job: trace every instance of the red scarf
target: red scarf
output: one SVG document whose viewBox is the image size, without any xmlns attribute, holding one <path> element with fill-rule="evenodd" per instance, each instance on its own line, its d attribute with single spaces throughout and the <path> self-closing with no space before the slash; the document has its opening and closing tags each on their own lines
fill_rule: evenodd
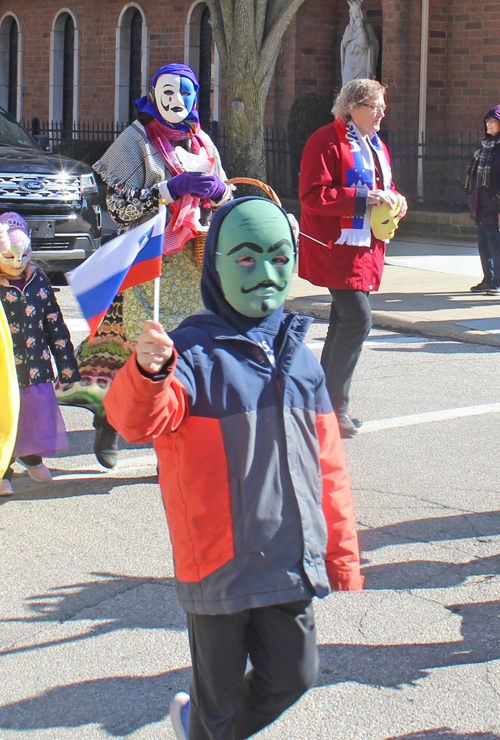
<svg viewBox="0 0 500 740">
<path fill-rule="evenodd" d="M 196 237 L 198 232 L 198 226 L 196 216 L 196 210 L 200 203 L 200 198 L 186 194 L 169 205 L 172 215 L 166 227 L 163 242 L 163 254 L 169 254 L 182 250 L 187 241 Z M 156 118 L 145 126 L 148 139 L 165 162 L 170 173 L 174 177 L 184 171 L 171 142 L 185 140 L 186 136 L 184 132 L 172 130 L 162 125 Z M 199 154 L 201 149 L 204 145 L 202 140 L 196 133 L 192 138 L 192 154 Z M 214 158 L 209 158 L 211 165 L 210 175 L 212 174 L 215 162 Z M 205 199 L 202 203 L 202 207 L 210 207 L 210 202 Z"/>
</svg>

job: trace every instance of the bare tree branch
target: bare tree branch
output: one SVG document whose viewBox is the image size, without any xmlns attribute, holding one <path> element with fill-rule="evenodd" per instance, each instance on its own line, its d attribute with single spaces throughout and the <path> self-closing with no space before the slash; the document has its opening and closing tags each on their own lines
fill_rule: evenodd
<svg viewBox="0 0 500 740">
<path fill-rule="evenodd" d="M 225 25 L 220 0 L 206 0 L 210 13 L 212 28 L 216 45 L 223 68 L 227 68 L 228 56 L 228 49 L 227 30 Z"/>
<path fill-rule="evenodd" d="M 303 4 L 304 0 L 278 0 L 280 8 L 275 21 L 272 27 L 266 37 L 262 47 L 259 73 L 265 75 L 268 71 L 270 67 L 274 65 L 277 55 L 276 46 L 278 48 L 284 33 L 300 6 Z M 277 10 L 278 3 L 274 4 Z"/>
<path fill-rule="evenodd" d="M 227 134 L 226 166 L 232 175 L 244 175 L 265 179 L 265 158 L 263 128 L 265 104 L 280 47 L 282 37 L 294 15 L 304 0 L 206 0 L 211 15 L 213 32 L 226 78 L 228 95 L 227 106 Z"/>
<path fill-rule="evenodd" d="M 265 33 L 266 19 L 269 4 L 268 0 L 255 0 L 255 37 L 256 45 L 259 50 L 261 49 Z"/>
</svg>

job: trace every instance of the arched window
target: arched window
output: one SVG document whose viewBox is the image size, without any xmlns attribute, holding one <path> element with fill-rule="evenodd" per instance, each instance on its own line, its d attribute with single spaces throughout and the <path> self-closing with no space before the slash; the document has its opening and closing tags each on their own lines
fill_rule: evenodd
<svg viewBox="0 0 500 740">
<path fill-rule="evenodd" d="M 21 68 L 21 35 L 19 22 L 13 13 L 7 13 L 0 22 L 0 105 L 16 118 L 21 118 L 20 104 L 21 100 Z"/>
<path fill-rule="evenodd" d="M 184 61 L 191 66 L 197 75 L 200 83 L 200 90 L 198 96 L 198 105 L 202 127 L 207 128 L 210 121 L 219 119 L 219 56 L 213 38 L 209 9 L 205 2 L 196 0 L 189 11 L 185 31 L 185 46 Z"/>
<path fill-rule="evenodd" d="M 49 116 L 52 120 L 61 123 L 63 139 L 72 137 L 73 122 L 78 120 L 79 64 L 79 32 L 77 19 L 71 10 L 61 10 L 55 18 L 52 31 L 51 50 L 50 83 Z"/>
<path fill-rule="evenodd" d="M 142 27 L 143 25 L 141 13 L 137 10 L 132 16 L 130 28 L 130 55 L 129 78 L 129 123 L 135 119 L 135 113 L 134 102 L 141 96 L 142 82 Z"/>
<path fill-rule="evenodd" d="M 74 31 L 75 31 L 73 19 L 69 14 L 64 22 L 63 37 L 63 65 L 62 106 L 63 138 L 71 138 L 73 125 L 74 95 Z"/>
<path fill-rule="evenodd" d="M 134 101 L 147 92 L 148 78 L 149 33 L 145 14 L 141 6 L 137 2 L 127 4 L 122 11 L 118 22 L 115 87 L 115 122 L 120 123 L 127 123 L 135 119 Z"/>
<path fill-rule="evenodd" d="M 9 33 L 9 49 L 8 72 L 8 111 L 13 117 L 17 118 L 17 97 L 18 75 L 18 27 L 16 22 L 14 20 L 11 25 Z"/>
</svg>

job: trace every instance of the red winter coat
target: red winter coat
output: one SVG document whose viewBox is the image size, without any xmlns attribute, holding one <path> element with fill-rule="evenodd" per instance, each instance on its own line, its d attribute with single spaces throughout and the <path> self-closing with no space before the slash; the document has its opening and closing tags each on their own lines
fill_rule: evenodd
<svg viewBox="0 0 500 740">
<path fill-rule="evenodd" d="M 339 132 L 345 129 L 344 121 L 338 120 L 317 130 L 307 141 L 301 161 L 299 194 L 302 208 L 300 228 L 299 275 L 315 285 L 336 289 L 364 290 L 369 292 L 378 290 L 382 276 L 386 243 L 372 236 L 371 247 L 357 247 L 345 244 L 335 244 L 341 233 L 341 217 L 354 215 L 354 206 L 356 198 L 356 187 L 342 187 L 341 149 L 339 143 Z M 326 244 L 332 242 L 330 249 L 304 236 L 305 234 Z M 381 174 L 377 171 L 377 188 L 381 182 Z M 387 147 L 383 144 L 388 163 L 390 159 Z"/>
</svg>

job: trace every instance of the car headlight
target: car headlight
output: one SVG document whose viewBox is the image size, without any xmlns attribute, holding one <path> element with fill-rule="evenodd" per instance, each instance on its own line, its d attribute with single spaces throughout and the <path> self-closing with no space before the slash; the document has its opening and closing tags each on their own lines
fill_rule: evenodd
<svg viewBox="0 0 500 740">
<path fill-rule="evenodd" d="M 98 188 L 93 172 L 88 174 L 81 174 L 81 182 L 82 192 L 98 192 Z"/>
</svg>

